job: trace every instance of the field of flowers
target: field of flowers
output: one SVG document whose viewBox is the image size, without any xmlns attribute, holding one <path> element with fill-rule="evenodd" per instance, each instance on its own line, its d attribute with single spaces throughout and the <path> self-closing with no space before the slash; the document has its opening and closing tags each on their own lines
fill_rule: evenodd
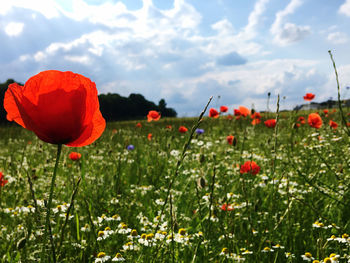
<svg viewBox="0 0 350 263">
<path fill-rule="evenodd" d="M 105 262 L 123 261 L 128 262 L 341 262 L 350 262 L 350 167 L 349 130 L 338 109 L 320 110 L 318 114 L 307 112 L 253 113 L 244 107 L 234 110 L 222 107 L 220 113 L 214 109 L 209 109 L 199 123 L 196 119 L 159 119 L 157 113 L 149 114 L 149 120 L 109 123 L 100 138 L 88 146 L 76 148 L 63 146 L 57 169 L 49 220 L 48 236 L 45 234 L 47 201 L 49 197 L 51 179 L 55 168 L 57 146 L 40 140 L 31 132 L 16 125 L 0 128 L 0 258 L 2 262 Z M 349 110 L 344 109 L 344 117 Z"/>
</svg>

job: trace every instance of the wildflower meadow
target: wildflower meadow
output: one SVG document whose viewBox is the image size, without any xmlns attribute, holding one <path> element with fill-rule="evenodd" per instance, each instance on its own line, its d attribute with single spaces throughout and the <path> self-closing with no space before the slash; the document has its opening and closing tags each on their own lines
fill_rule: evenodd
<svg viewBox="0 0 350 263">
<path fill-rule="evenodd" d="M 152 110 L 143 120 L 105 123 L 98 109 L 95 86 L 83 76 L 65 72 L 46 71 L 34 76 L 22 87 L 17 84 L 9 88 L 4 104 L 9 119 L 21 124 L 0 127 L 0 258 L 2 262 L 261 262 L 350 262 L 350 186 L 349 109 L 340 107 L 320 110 L 280 112 L 277 106 L 277 112 L 257 112 L 244 106 L 234 109 L 225 106 L 215 109 L 208 103 L 198 118 L 162 118 L 158 112 Z M 313 99 L 317 94 L 300 94 L 300 101 Z M 31 89 L 36 89 L 39 95 L 35 96 Z M 67 102 L 63 106 L 59 103 L 61 99 Z M 61 85 L 51 85 L 62 80 Z"/>
</svg>

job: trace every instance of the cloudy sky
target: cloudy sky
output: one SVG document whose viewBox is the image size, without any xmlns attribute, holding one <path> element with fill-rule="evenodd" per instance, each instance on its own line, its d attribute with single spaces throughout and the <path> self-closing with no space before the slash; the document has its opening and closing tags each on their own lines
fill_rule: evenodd
<svg viewBox="0 0 350 263">
<path fill-rule="evenodd" d="M 231 109 L 243 105 L 261 110 L 266 110 L 267 93 L 271 92 L 271 109 L 275 109 L 276 97 L 281 94 L 281 108 L 291 108 L 303 102 L 302 97 L 306 92 L 316 93 L 316 102 L 336 97 L 336 84 L 328 50 L 332 51 L 338 67 L 342 96 L 349 97 L 346 87 L 350 85 L 350 0 L 205 0 L 13 0 L 0 2 L 0 83 L 10 78 L 23 83 L 31 76 L 48 69 L 68 70 L 85 75 L 95 82 L 100 93 L 118 93 L 126 97 L 131 93 L 140 93 L 156 103 L 162 98 L 182 116 L 193 116 L 199 113 L 210 97 L 214 97 L 211 107 L 226 105 Z"/>
</svg>

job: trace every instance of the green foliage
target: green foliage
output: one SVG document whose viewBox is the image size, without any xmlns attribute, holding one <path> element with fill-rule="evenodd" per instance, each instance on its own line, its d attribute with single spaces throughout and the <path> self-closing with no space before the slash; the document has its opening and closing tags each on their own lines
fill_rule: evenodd
<svg viewBox="0 0 350 263">
<path fill-rule="evenodd" d="M 195 119 L 181 119 L 163 118 L 157 122 L 141 121 L 142 127 L 136 128 L 137 121 L 115 122 L 109 123 L 102 137 L 90 146 L 79 148 L 62 147 L 62 156 L 58 168 L 51 215 L 51 226 L 58 262 L 100 262 L 110 257 L 106 262 L 111 262 L 118 253 L 128 262 L 237 262 L 243 258 L 248 262 L 302 262 L 306 252 L 311 253 L 313 258 L 323 260 L 332 253 L 338 254 L 340 263 L 348 261 L 350 241 L 345 233 L 350 233 L 349 216 L 350 188 L 349 138 L 340 125 L 335 131 L 328 126 L 330 118 L 340 123 L 337 112 L 322 116 L 325 125 L 318 131 L 303 123 L 297 129 L 295 125 L 299 116 L 294 112 L 282 112 L 279 117 L 277 139 L 274 129 L 264 127 L 263 120 L 276 117 L 273 113 L 265 113 L 260 124 L 252 126 L 250 117 L 230 120 L 223 116 L 217 119 L 205 118 L 199 127 L 205 130 L 204 134 L 196 134 L 187 148 L 186 156 L 179 166 L 178 176 L 173 178 L 183 147 L 188 139 L 190 130 L 185 134 L 178 133 L 178 127 L 183 125 L 189 128 L 195 123 Z M 40 141 L 30 132 L 20 127 L 0 127 L 0 169 L 9 183 L 0 188 L 0 259 L 5 262 L 35 262 L 44 257 L 42 251 L 50 255 L 50 246 L 42 242 L 45 219 L 44 200 L 48 199 L 50 183 L 55 161 L 56 147 Z M 256 175 L 240 173 L 240 165 L 249 160 L 255 161 L 262 170 Z M 62 231 L 72 194 L 80 177 L 82 178 L 63 233 Z M 82 153 L 82 159 L 74 162 L 67 157 L 72 150 Z M 225 138 L 233 134 L 237 140 L 236 146 L 228 144 Z M 167 197 L 167 189 L 172 178 L 171 195 Z M 126 150 L 129 144 L 134 145 L 134 150 Z M 165 102 L 159 102 L 160 107 L 166 107 Z M 150 132 L 153 136 L 151 140 L 146 139 Z"/>
</svg>

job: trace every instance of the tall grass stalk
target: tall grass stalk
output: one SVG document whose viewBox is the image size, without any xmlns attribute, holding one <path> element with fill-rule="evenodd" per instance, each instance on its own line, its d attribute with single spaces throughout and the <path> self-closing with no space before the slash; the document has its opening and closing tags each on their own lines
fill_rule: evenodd
<svg viewBox="0 0 350 263">
<path fill-rule="evenodd" d="M 328 52 L 332 61 L 333 66 L 335 73 L 337 85 L 338 104 L 338 105 L 342 121 L 343 126 L 343 130 L 344 128 L 349 136 L 350 135 L 350 131 L 347 125 L 347 120 L 346 122 L 345 116 L 343 110 L 342 104 L 340 96 L 340 86 L 338 77 L 338 73 L 336 67 L 336 66 L 331 50 L 328 51 Z"/>
<path fill-rule="evenodd" d="M 192 127 L 190 135 L 187 141 L 184 145 L 180 159 L 177 162 L 174 174 L 172 178 L 170 178 L 170 181 L 168 185 L 166 194 L 166 198 L 162 207 L 161 213 L 160 214 L 160 218 L 161 218 L 164 213 L 165 208 L 168 202 L 172 187 L 172 186 L 176 179 L 178 175 L 180 166 L 181 166 L 186 155 L 186 153 L 193 137 L 194 133 L 201 123 L 203 119 L 202 119 L 213 97 L 210 97 L 205 107 L 199 116 L 196 123 Z M 157 233 L 158 227 L 159 229 L 160 220 L 159 220 L 157 224 L 154 232 Z M 173 239 L 174 231 L 174 227 L 175 226 L 171 225 L 171 229 L 172 233 L 171 234 Z M 172 206 L 170 206 L 170 215 L 172 218 Z M 157 248 L 156 253 L 158 253 L 158 249 Z M 154 256 L 155 260 L 156 256 Z"/>
</svg>

